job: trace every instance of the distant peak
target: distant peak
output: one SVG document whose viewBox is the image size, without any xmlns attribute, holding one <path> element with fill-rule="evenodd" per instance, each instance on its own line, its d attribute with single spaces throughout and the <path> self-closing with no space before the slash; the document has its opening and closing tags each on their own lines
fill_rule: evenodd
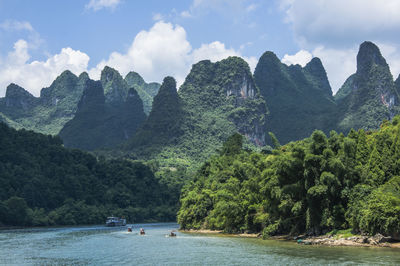
<svg viewBox="0 0 400 266">
<path fill-rule="evenodd" d="M 209 60 L 202 60 L 192 65 L 192 68 L 204 67 L 204 66 L 206 67 L 214 64 Z"/>
<path fill-rule="evenodd" d="M 60 75 L 61 76 L 77 76 L 75 75 L 69 70 L 67 70 L 63 71 Z"/>
<path fill-rule="evenodd" d="M 259 79 L 263 79 L 271 73 L 271 71 L 275 73 L 280 73 L 282 74 L 283 65 L 285 66 L 276 55 L 276 54 L 270 51 L 267 51 L 263 53 L 263 54 L 260 58 L 256 66 L 254 73 L 254 78 Z M 277 75 L 272 78 L 275 79 L 279 79 Z M 264 83 L 260 81 L 258 82 Z"/>
<path fill-rule="evenodd" d="M 326 75 L 326 72 L 321 61 L 318 57 L 315 57 L 303 68 L 307 71 L 312 74 L 313 74 L 322 75 L 320 74 Z"/>
<path fill-rule="evenodd" d="M 125 80 L 127 81 L 130 86 L 133 85 L 143 86 L 141 85 L 145 84 L 145 82 L 143 78 L 137 72 L 131 71 L 125 76 Z"/>
<path fill-rule="evenodd" d="M 110 66 L 105 66 L 102 71 L 101 74 L 101 80 L 107 82 L 113 79 L 118 78 L 120 77 L 122 80 L 122 77 L 118 71 L 113 68 L 109 67 Z"/>
<path fill-rule="evenodd" d="M 379 49 L 375 44 L 369 41 L 364 41 L 360 46 L 359 51 L 357 55 L 357 72 L 362 73 L 367 73 L 372 65 L 374 64 L 386 67 L 388 66 Z"/>
<path fill-rule="evenodd" d="M 165 77 L 161 86 L 160 91 L 161 89 L 168 90 L 172 90 L 176 91 L 176 82 L 174 78 L 170 76 L 166 76 L 168 77 Z"/>
<path fill-rule="evenodd" d="M 116 70 L 114 68 L 107 66 L 105 66 L 102 71 L 103 72 L 115 72 Z"/>
<path fill-rule="evenodd" d="M 26 110 L 35 105 L 36 98 L 31 94 L 23 88 L 13 83 L 11 83 L 7 88 L 6 92 L 5 101 L 6 106 L 11 107 L 21 108 L 24 110 Z"/>
<path fill-rule="evenodd" d="M 10 97 L 12 96 L 14 97 L 18 95 L 19 96 L 29 96 L 33 97 L 33 95 L 32 95 L 27 91 L 25 89 L 14 83 L 12 83 L 8 85 L 6 91 L 6 97 Z"/>
<path fill-rule="evenodd" d="M 79 75 L 79 79 L 81 80 L 86 79 L 84 80 L 89 79 L 89 76 L 87 72 L 83 72 Z"/>
<path fill-rule="evenodd" d="M 259 61 L 267 61 L 265 60 L 271 61 L 271 60 L 276 62 L 281 63 L 281 62 L 274 52 L 270 51 L 265 51 L 267 52 L 264 52 L 262 56 L 261 56 Z"/>
<path fill-rule="evenodd" d="M 72 80 L 74 81 L 78 79 L 78 77 L 69 70 L 66 70 L 64 71 L 58 76 L 54 82 L 61 82 L 67 80 Z"/>
<path fill-rule="evenodd" d="M 309 66 L 307 65 L 312 66 L 323 67 L 322 62 L 320 59 L 321 58 L 316 57 L 312 58 L 312 59 L 309 63 L 308 62 L 306 66 Z"/>
</svg>

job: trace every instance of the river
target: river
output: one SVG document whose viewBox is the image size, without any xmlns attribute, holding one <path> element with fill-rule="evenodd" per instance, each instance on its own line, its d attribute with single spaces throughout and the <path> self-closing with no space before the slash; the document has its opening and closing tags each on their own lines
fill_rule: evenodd
<svg viewBox="0 0 400 266">
<path fill-rule="evenodd" d="M 127 232 L 127 227 L 111 228 L 100 226 L 67 227 L 59 228 L 37 228 L 0 231 L 0 265 L 248 265 L 349 265 L 353 264 L 378 265 L 400 265 L 400 250 L 387 248 L 333 247 L 297 245 L 293 242 L 242 238 L 236 237 L 195 234 L 178 232 L 176 237 L 166 237 L 169 231 L 179 228 L 177 224 L 134 224 L 132 233 Z M 146 231 L 146 235 L 141 236 L 137 233 L 142 226 Z"/>
</svg>

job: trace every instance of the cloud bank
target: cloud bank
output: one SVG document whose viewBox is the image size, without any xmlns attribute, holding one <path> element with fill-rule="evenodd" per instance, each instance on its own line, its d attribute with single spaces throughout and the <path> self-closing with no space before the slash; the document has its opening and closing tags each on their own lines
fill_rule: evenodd
<svg viewBox="0 0 400 266">
<path fill-rule="evenodd" d="M 97 11 L 108 8 L 112 10 L 116 8 L 120 3 L 122 1 L 118 0 L 90 0 L 90 1 L 85 7 L 86 9 L 90 9 L 96 12 Z"/>
<path fill-rule="evenodd" d="M 126 75 L 129 71 L 137 71 L 147 81 L 156 81 L 161 82 L 165 76 L 174 76 L 179 84 L 182 84 L 192 65 L 201 60 L 208 59 L 214 62 L 232 56 L 241 56 L 240 51 L 227 47 L 219 41 L 203 44 L 198 49 L 193 49 L 187 38 L 185 28 L 158 20 L 149 30 L 143 30 L 136 35 L 128 49 L 124 52 L 112 52 L 107 59 L 103 59 L 94 68 L 88 68 L 90 58 L 88 54 L 68 47 L 63 49 L 57 54 L 49 56 L 46 61 L 30 61 L 29 44 L 26 40 L 21 39 L 15 42 L 13 50 L 4 58 L 0 58 L 0 96 L 4 96 L 6 88 L 10 83 L 15 83 L 23 87 L 34 95 L 39 96 L 41 89 L 50 85 L 52 81 L 66 69 L 77 75 L 84 71 L 88 72 L 92 79 L 99 79 L 102 69 L 107 65 L 118 70 L 122 75 Z M 253 70 L 257 62 L 255 57 L 245 58 Z"/>
<path fill-rule="evenodd" d="M 348 76 L 356 71 L 356 55 L 360 44 L 367 40 L 372 41 L 379 46 L 383 55 L 387 60 L 395 77 L 400 73 L 400 36 L 398 32 L 400 25 L 400 17 L 397 13 L 400 9 L 400 1 L 394 0 L 349 0 L 321 0 L 317 1 L 311 0 L 280 0 L 281 9 L 284 13 L 286 22 L 290 24 L 293 30 L 295 38 L 302 50 L 316 56 L 320 57 L 327 71 L 333 90 L 336 92 Z M 291 55 L 285 55 L 283 59 L 287 59 Z"/>
<path fill-rule="evenodd" d="M 122 75 L 126 75 L 128 72 L 133 70 L 141 74 L 145 80 L 152 81 L 160 81 L 164 77 L 169 75 L 175 77 L 179 85 L 182 84 L 187 74 L 189 73 L 191 65 L 201 60 L 208 59 L 214 62 L 221 60 L 230 56 L 241 56 L 240 52 L 230 48 L 226 48 L 224 44 L 218 41 L 206 44 L 202 44 L 199 48 L 193 49 L 186 36 L 186 32 L 183 27 L 169 23 L 159 21 L 148 31 L 142 31 L 137 34 L 126 53 L 113 52 L 107 60 L 103 60 L 94 68 L 89 71 L 90 77 L 96 79 L 100 77 L 101 70 L 107 65 L 119 70 Z M 249 58 L 244 58 L 254 70 L 257 59 L 253 57 Z"/>
<path fill-rule="evenodd" d="M 89 56 L 82 52 L 68 47 L 61 49 L 60 53 L 54 55 L 50 57 L 45 61 L 36 61 L 28 62 L 30 58 L 27 41 L 21 39 L 15 42 L 13 51 L 9 52 L 6 58 L 0 60 L 0 95 L 4 96 L 8 84 L 15 83 L 25 88 L 35 96 L 39 96 L 41 88 L 49 86 L 54 79 L 62 72 L 67 69 L 76 74 L 79 74 L 87 69 L 89 60 Z"/>
</svg>

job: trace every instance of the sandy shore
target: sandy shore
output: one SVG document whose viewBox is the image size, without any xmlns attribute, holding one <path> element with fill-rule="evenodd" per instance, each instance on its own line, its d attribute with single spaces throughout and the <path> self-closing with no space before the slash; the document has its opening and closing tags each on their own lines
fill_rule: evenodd
<svg viewBox="0 0 400 266">
<path fill-rule="evenodd" d="M 193 229 L 190 229 L 186 230 L 178 230 L 181 232 L 190 233 L 209 234 L 217 234 L 229 236 L 237 237 L 256 238 L 261 237 L 261 234 L 256 233 L 256 234 L 243 233 L 239 234 L 233 234 L 223 233 L 223 231 L 219 230 L 200 229 L 198 230 Z"/>
<path fill-rule="evenodd" d="M 296 242 L 299 244 L 310 245 L 340 246 L 367 247 L 379 247 L 400 248 L 400 242 L 390 242 L 389 243 L 390 239 L 381 235 L 371 236 L 354 236 L 346 238 L 338 238 L 333 236 L 329 236 L 299 237 L 295 237 L 286 235 L 272 236 L 270 239 L 275 240 L 280 240 Z M 178 230 L 186 233 L 213 234 L 218 234 L 226 236 L 238 237 L 253 238 L 260 238 L 262 237 L 260 233 L 248 234 L 250 233 L 234 234 L 230 234 L 224 233 L 220 230 L 198 229 L 200 230 L 188 229 L 190 230 Z"/>
</svg>

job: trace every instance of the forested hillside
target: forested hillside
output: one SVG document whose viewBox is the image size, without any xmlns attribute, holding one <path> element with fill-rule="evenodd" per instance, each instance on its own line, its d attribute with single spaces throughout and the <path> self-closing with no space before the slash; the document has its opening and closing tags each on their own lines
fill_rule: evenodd
<svg viewBox="0 0 400 266">
<path fill-rule="evenodd" d="M 255 85 L 248 64 L 242 59 L 238 57 L 231 57 L 212 64 L 209 60 L 202 61 L 194 65 L 181 88 L 177 91 L 175 79 L 167 76 L 153 102 L 153 107 L 148 118 L 135 135 L 122 146 L 122 153 L 145 160 L 154 159 L 158 161 L 164 166 L 173 168 L 194 170 L 205 160 L 233 133 L 240 132 L 248 137 L 248 144 L 263 146 L 265 136 L 265 126 L 267 109 L 258 89 Z M 121 147 L 116 147 L 113 151 L 117 154 Z"/>
<path fill-rule="evenodd" d="M 155 177 L 153 172 L 155 165 L 147 166 L 143 163 L 124 160 L 111 160 L 97 159 L 93 155 L 77 150 L 64 149 L 60 138 L 24 130 L 17 131 L 8 127 L 4 123 L 0 123 L 0 225 L 50 225 L 103 224 L 107 216 L 114 215 L 125 217 L 130 222 L 159 221 L 171 221 L 175 220 L 178 192 L 169 190 L 168 183 Z"/>
<path fill-rule="evenodd" d="M 356 232 L 372 234 L 381 233 L 399 239 L 400 225 L 400 116 L 396 116 L 392 123 L 385 120 L 378 131 L 352 130 L 346 137 L 331 130 L 329 138 L 321 131 L 317 130 L 308 138 L 281 146 L 276 142 L 272 155 L 242 150 L 242 136 L 235 134 L 225 143 L 222 150 L 203 164 L 193 180 L 183 189 L 181 197 L 181 207 L 178 214 L 178 221 L 182 229 L 202 228 L 223 230 L 227 232 L 262 232 L 264 236 L 280 234 L 319 234 L 335 229 L 344 229 L 351 228 Z"/>
<path fill-rule="evenodd" d="M 351 128 L 360 129 L 374 129 L 378 128 L 380 122 L 384 119 L 392 119 L 395 115 L 400 113 L 400 102 L 399 93 L 394 81 L 388 65 L 380 52 L 379 48 L 371 42 L 365 42 L 361 44 L 357 57 L 357 69 L 356 73 L 350 76 L 335 96 L 336 101 L 338 105 L 337 112 L 337 123 L 336 128 L 339 132 L 343 132 L 347 133 Z"/>
<path fill-rule="evenodd" d="M 77 109 L 77 105 L 83 93 L 84 87 L 86 82 L 89 78 L 87 73 L 83 73 L 78 77 L 66 69 L 60 76 L 56 78 L 50 86 L 41 90 L 40 97 L 36 98 L 23 88 L 15 84 L 10 84 L 7 88 L 6 94 L 4 98 L 0 98 L 0 115 L 4 117 L 3 121 L 17 129 L 23 128 L 46 134 L 57 135 L 66 122 L 73 118 Z"/>
<path fill-rule="evenodd" d="M 299 65 L 294 65 L 288 66 L 282 63 L 273 52 L 265 52 L 259 60 L 254 73 L 254 78 L 261 94 L 264 98 L 270 111 L 267 117 L 266 127 L 267 132 L 273 132 L 282 143 L 286 143 L 290 141 L 302 139 L 310 135 L 316 128 L 327 132 L 335 128 L 335 113 L 337 109 L 325 70 L 319 58 L 314 58 L 303 68 Z"/>
<path fill-rule="evenodd" d="M 69 147 L 78 148 L 91 151 L 106 147 L 114 147 L 122 142 L 127 140 L 134 135 L 136 131 L 147 118 L 143 110 L 143 104 L 137 92 L 132 88 L 124 95 L 120 97 L 115 96 L 116 93 L 112 93 L 113 97 L 109 101 L 104 94 L 102 83 L 98 81 L 87 80 L 85 84 L 85 89 L 81 99 L 78 104 L 78 108 L 74 118 L 67 122 L 58 135 L 63 139 L 65 147 Z"/>
</svg>

